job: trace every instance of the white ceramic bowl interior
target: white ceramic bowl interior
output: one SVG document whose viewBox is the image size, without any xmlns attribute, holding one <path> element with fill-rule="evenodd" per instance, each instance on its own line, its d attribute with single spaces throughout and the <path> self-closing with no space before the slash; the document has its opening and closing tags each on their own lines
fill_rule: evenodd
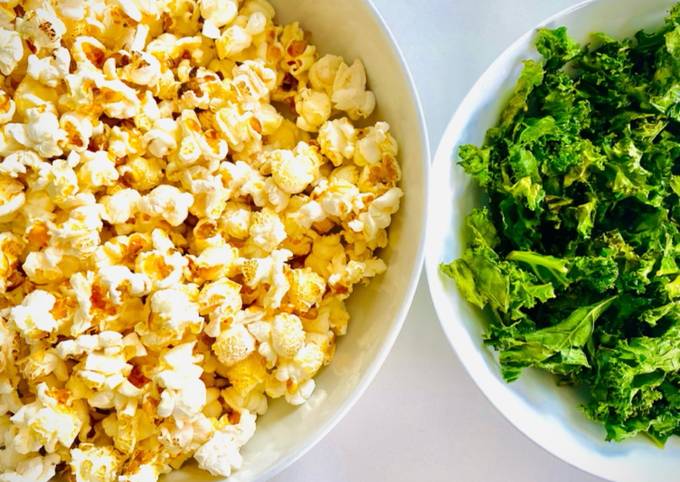
<svg viewBox="0 0 680 482">
<path fill-rule="evenodd" d="M 422 263 L 425 231 L 427 177 L 430 157 L 424 122 L 414 86 L 397 47 L 379 16 L 369 2 L 364 0 L 273 0 L 279 22 L 299 21 L 302 27 L 312 34 L 312 43 L 318 46 L 321 52 L 343 55 L 348 62 L 357 57 L 364 62 L 368 73 L 370 87 L 377 96 L 378 110 L 371 120 L 385 120 L 389 122 L 400 145 L 400 160 L 403 172 L 402 188 L 405 192 L 401 207 L 390 228 L 390 247 L 381 254 L 389 266 L 387 273 L 355 291 L 348 304 L 352 318 L 348 334 L 340 339 L 333 362 L 319 374 L 315 393 L 305 405 L 296 408 L 279 401 L 271 403 L 269 412 L 259 420 L 256 434 L 242 451 L 244 459 L 243 467 L 229 478 L 230 482 L 267 480 L 297 459 L 322 438 L 342 417 L 368 386 L 390 350 L 406 315 L 417 284 Z M 195 482 L 220 480 L 191 466 L 165 477 L 164 482 Z"/>
<path fill-rule="evenodd" d="M 680 480 L 680 442 L 676 436 L 661 450 L 642 436 L 619 444 L 604 442 L 604 429 L 587 419 L 579 407 L 585 399 L 574 389 L 557 387 L 553 378 L 536 370 L 527 370 L 518 382 L 507 384 L 502 380 L 496 356 L 482 344 L 483 314 L 462 299 L 453 281 L 439 274 L 438 264 L 459 257 L 464 249 L 461 237 L 464 227 L 465 216 L 479 203 L 479 192 L 457 163 L 458 146 L 467 143 L 482 144 L 487 129 L 495 124 L 520 72 L 522 59 L 539 57 L 533 47 L 534 29 L 516 41 L 501 55 L 472 88 L 448 126 L 433 163 L 429 189 L 430 222 L 428 228 L 426 269 L 432 297 L 444 331 L 470 375 L 492 403 L 520 430 L 542 447 L 576 467 L 608 479 L 623 482 L 635 482 L 665 480 Z M 542 24 L 552 28 L 565 25 L 576 40 L 586 42 L 591 32 L 604 32 L 621 38 L 633 34 L 641 28 L 659 27 L 665 14 L 674 1 L 670 0 L 596 0 L 582 3 L 555 16 Z"/>
</svg>

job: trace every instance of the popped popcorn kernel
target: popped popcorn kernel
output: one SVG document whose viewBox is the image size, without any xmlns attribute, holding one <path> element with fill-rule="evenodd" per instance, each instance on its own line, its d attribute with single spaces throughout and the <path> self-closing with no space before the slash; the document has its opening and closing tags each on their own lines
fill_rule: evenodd
<svg viewBox="0 0 680 482">
<path fill-rule="evenodd" d="M 388 230 L 402 198 L 398 145 L 387 122 L 367 123 L 376 106 L 363 62 L 319 53 L 299 23 L 277 24 L 274 7 L 266 0 L 9 0 L 0 6 L 0 225 L 0 461 L 0 482 L 47 482 L 57 477 L 76 482 L 154 482 L 193 459 L 201 470 L 227 478 L 243 465 L 242 448 L 255 434 L 257 417 L 266 413 L 274 397 L 298 407 L 314 394 L 316 374 L 333 359 L 337 337 L 346 334 L 351 317 L 344 303 L 355 288 L 388 269 L 376 252 L 388 244 Z"/>
<path fill-rule="evenodd" d="M 273 347 L 279 356 L 290 358 L 294 356 L 302 346 L 304 342 L 304 331 L 301 320 L 295 315 L 286 313 L 282 313 L 275 316 L 272 325 L 272 330 L 271 334 Z"/>
</svg>

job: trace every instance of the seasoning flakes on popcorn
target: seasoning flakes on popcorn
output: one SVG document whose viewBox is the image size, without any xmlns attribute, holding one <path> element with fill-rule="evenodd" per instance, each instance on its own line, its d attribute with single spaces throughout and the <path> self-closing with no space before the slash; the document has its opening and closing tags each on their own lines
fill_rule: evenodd
<svg viewBox="0 0 680 482">
<path fill-rule="evenodd" d="M 266 414 L 269 399 L 280 398 L 293 405 L 303 404 L 314 394 L 316 373 L 333 359 L 336 337 L 346 334 L 350 318 L 344 303 L 355 287 L 388 269 L 376 251 L 388 244 L 387 232 L 402 197 L 397 143 L 386 122 L 368 123 L 376 104 L 363 63 L 333 55 L 321 56 L 299 24 L 277 25 L 273 7 L 265 0 L 13 0 L 1 9 L 0 32 L 0 447 L 0 481 L 46 482 L 55 476 L 78 482 L 152 482 L 193 458 L 202 470 L 226 478 L 243 464 L 240 450 L 255 433 L 257 416 Z"/>
</svg>

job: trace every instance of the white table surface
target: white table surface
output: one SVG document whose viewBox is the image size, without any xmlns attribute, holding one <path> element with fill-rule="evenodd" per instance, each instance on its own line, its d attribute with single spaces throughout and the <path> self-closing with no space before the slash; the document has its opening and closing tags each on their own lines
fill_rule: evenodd
<svg viewBox="0 0 680 482">
<path fill-rule="evenodd" d="M 326 438 L 296 463 L 273 480 L 279 482 L 404 481 L 517 482 L 594 482 L 600 480 L 563 463 L 527 439 L 497 412 L 476 387 L 457 359 L 440 329 L 427 289 L 424 273 L 403 330 L 384 366 L 361 400 Z M 373 0 L 395 36 L 413 73 L 425 112 L 433 154 L 444 130 L 457 105 L 478 77 L 509 43 L 542 20 L 580 0 Z"/>
</svg>

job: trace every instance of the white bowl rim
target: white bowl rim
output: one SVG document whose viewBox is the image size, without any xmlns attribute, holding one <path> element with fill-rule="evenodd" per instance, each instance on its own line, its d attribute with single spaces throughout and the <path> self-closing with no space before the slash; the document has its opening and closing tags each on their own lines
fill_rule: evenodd
<svg viewBox="0 0 680 482">
<path fill-rule="evenodd" d="M 301 449 L 283 457 L 256 478 L 257 481 L 266 481 L 279 474 L 302 457 L 323 439 L 345 416 L 361 397 L 369 386 L 381 368 L 392 348 L 401 330 L 411 306 L 423 270 L 425 247 L 425 236 L 421 233 L 412 272 L 408 281 L 407 294 L 403 301 L 396 317 L 377 355 L 363 374 L 351 396 L 346 399 L 329 420 L 314 431 Z M 431 160 L 431 156 L 428 132 L 420 97 L 416 88 L 413 76 L 409 68 L 402 51 L 386 22 L 375 6 L 372 0 L 364 0 L 376 23 L 390 43 L 398 59 L 400 68 L 408 86 L 416 108 L 420 133 L 423 144 L 420 148 L 423 177 L 428 183 Z M 424 218 L 423 226 L 427 232 L 428 215 L 427 198 L 423 204 L 423 210 L 421 214 Z"/>
<path fill-rule="evenodd" d="M 429 223 L 426 238 L 427 253 L 425 264 L 425 271 L 431 298 L 441 326 L 458 359 L 464 367 L 467 374 L 491 405 L 516 429 L 527 439 L 535 445 L 560 460 L 577 469 L 594 476 L 609 480 L 607 476 L 593 467 L 586 467 L 579 464 L 567 453 L 561 452 L 552 446 L 545 446 L 538 442 L 529 427 L 521 424 L 509 411 L 500 406 L 499 401 L 491 396 L 486 383 L 473 375 L 474 370 L 470 361 L 461 351 L 461 347 L 454 343 L 452 330 L 444 321 L 441 308 L 436 295 L 439 289 L 435 285 L 435 280 L 439 275 L 439 264 L 444 260 L 438 259 L 432 254 L 437 250 L 429 249 L 437 240 L 432 237 Z M 433 166 L 443 162 L 453 162 L 451 149 L 446 141 L 457 128 L 461 118 L 465 116 L 470 106 L 474 101 L 473 93 L 478 90 L 488 76 L 501 64 L 506 53 L 517 48 L 535 36 L 536 30 L 550 24 L 563 17 L 597 2 L 599 0 L 584 0 L 559 11 L 543 20 L 517 38 L 504 49 L 487 68 L 470 89 L 459 105 L 444 131 L 433 160 Z M 435 181 L 432 174 L 428 186 L 428 211 L 435 208 L 436 199 L 432 187 Z"/>
</svg>

